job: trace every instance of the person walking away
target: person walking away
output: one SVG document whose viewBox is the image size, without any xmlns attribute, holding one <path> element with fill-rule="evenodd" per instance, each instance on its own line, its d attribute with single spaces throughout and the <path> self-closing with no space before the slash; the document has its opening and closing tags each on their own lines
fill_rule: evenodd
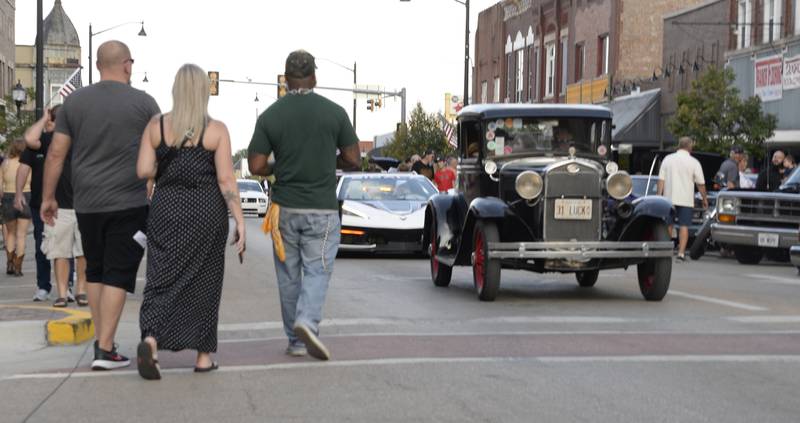
<svg viewBox="0 0 800 423">
<path fill-rule="evenodd" d="M 217 327 L 224 272 L 226 239 L 228 235 L 228 210 L 235 221 L 235 237 L 238 253 L 243 254 L 245 247 L 245 229 L 238 188 L 232 162 L 230 136 L 224 123 L 208 116 L 209 84 L 207 73 L 195 64 L 185 64 L 178 70 L 173 86 L 173 110 L 151 120 L 142 137 L 137 166 L 137 177 L 144 179 L 157 179 L 148 217 L 147 232 L 147 270 L 143 301 L 140 310 L 141 342 L 137 349 L 137 365 L 139 373 L 145 379 L 161 379 L 157 356 L 158 349 L 176 351 L 188 349 L 197 351 L 195 372 L 205 372 L 217 369 L 219 365 L 210 358 L 217 350 Z"/>
<path fill-rule="evenodd" d="M 759 173 L 756 184 L 756 190 L 761 191 L 776 191 L 782 183 L 782 177 L 783 163 L 785 159 L 785 153 L 781 150 L 777 150 L 773 152 L 771 163 Z"/>
<path fill-rule="evenodd" d="M 679 148 L 676 152 L 666 156 L 661 165 L 657 187 L 657 193 L 670 199 L 677 212 L 677 222 L 679 226 L 679 241 L 678 260 L 685 261 L 685 251 L 688 243 L 689 233 L 688 227 L 691 225 L 694 205 L 694 186 L 696 186 L 702 197 L 703 210 L 709 208 L 704 176 L 700 162 L 691 155 L 693 140 L 689 137 L 680 137 L 679 142 Z M 672 224 L 668 229 L 672 234 Z"/>
<path fill-rule="evenodd" d="M 20 165 L 20 157 L 26 147 L 23 139 L 16 139 L 11 144 L 8 156 L 0 166 L 2 170 L 3 190 L 2 204 L 5 224 L 4 229 L 5 246 L 7 254 L 7 275 L 23 276 L 22 267 L 25 251 L 27 231 L 31 221 L 31 209 L 27 206 L 18 211 L 14 206 L 17 187 L 17 176 Z M 20 189 L 29 203 L 31 194 L 30 185 L 30 174 L 24 179 L 19 181 L 21 185 Z M 33 301 L 46 301 L 49 291 L 42 293 L 38 289 Z"/>
<path fill-rule="evenodd" d="M 55 197 L 55 190 L 68 153 L 72 147 L 72 169 L 73 201 L 87 264 L 88 297 L 96 335 L 92 370 L 108 370 L 129 366 L 130 360 L 118 352 L 114 340 L 127 292 L 134 293 L 137 271 L 145 250 L 133 238 L 137 232 L 146 230 L 147 208 L 147 183 L 136 177 L 137 150 L 144 130 L 152 117 L 161 112 L 152 96 L 130 86 L 130 78 L 134 61 L 127 46 L 119 41 L 107 41 L 98 48 L 96 64 L 102 78 L 98 83 L 79 89 L 67 97 L 57 117 L 55 133 L 46 159 L 43 187 L 42 217 L 46 224 L 54 225 L 59 206 Z"/>
<path fill-rule="evenodd" d="M 280 296 L 284 329 L 289 341 L 286 353 L 293 356 L 309 355 L 325 361 L 331 355 L 319 338 L 319 324 L 322 318 L 322 310 L 340 240 L 340 223 L 336 193 L 336 168 L 358 169 L 361 163 L 357 137 L 344 109 L 313 91 L 316 81 L 314 56 L 300 49 L 287 57 L 285 72 L 289 90 L 287 95 L 274 103 L 258 118 L 249 148 L 249 169 L 252 174 L 266 176 L 274 172 L 276 178 L 272 188 L 271 202 L 264 228 L 272 233 L 274 248 L 274 258 Z M 274 164 L 267 160 L 272 152 L 275 158 Z M 342 154 L 336 156 L 337 147 Z"/>
<path fill-rule="evenodd" d="M 69 301 L 77 301 L 78 306 L 83 307 L 88 305 L 85 271 L 86 263 L 83 252 L 81 237 L 73 205 L 71 177 L 71 149 L 65 157 L 64 167 L 56 188 L 55 197 L 59 207 L 53 226 L 47 225 L 44 229 L 44 237 L 36 255 L 43 254 L 47 265 L 49 279 L 50 260 L 54 265 L 58 295 L 52 306 L 59 308 L 66 307 Z M 48 120 L 44 127 L 45 133 L 34 124 L 33 131 L 26 132 L 26 143 L 28 147 L 23 157 L 29 160 L 35 181 L 38 172 L 38 185 L 32 182 L 32 194 L 31 204 L 37 206 L 33 222 L 42 218 L 35 215 L 41 203 L 42 176 L 44 161 L 52 141 L 52 135 L 59 106 L 48 112 Z M 73 259 L 77 264 L 77 294 L 74 298 L 68 287 L 73 278 Z M 19 209 L 25 203 L 18 188 L 15 206 Z M 37 134 L 41 135 L 41 139 L 37 139 Z"/>
<path fill-rule="evenodd" d="M 743 153 L 741 161 L 739 161 L 739 189 L 755 189 L 755 184 L 752 180 L 748 178 L 746 173 L 749 156 Z"/>
<path fill-rule="evenodd" d="M 431 150 L 427 150 L 421 160 L 414 162 L 412 166 L 412 170 L 418 174 L 423 175 L 432 181 L 434 180 L 434 172 L 433 168 L 434 152 Z"/>
<path fill-rule="evenodd" d="M 454 187 L 456 176 L 457 159 L 450 157 L 447 160 L 447 165 L 438 171 L 437 171 L 434 180 L 440 192 L 446 192 Z"/>
<path fill-rule="evenodd" d="M 734 189 L 739 188 L 740 181 L 739 174 L 739 164 L 742 160 L 744 151 L 742 147 L 738 145 L 733 145 L 730 149 L 729 156 L 730 157 L 723 162 L 715 176 L 715 183 L 719 185 L 719 189 Z"/>
</svg>

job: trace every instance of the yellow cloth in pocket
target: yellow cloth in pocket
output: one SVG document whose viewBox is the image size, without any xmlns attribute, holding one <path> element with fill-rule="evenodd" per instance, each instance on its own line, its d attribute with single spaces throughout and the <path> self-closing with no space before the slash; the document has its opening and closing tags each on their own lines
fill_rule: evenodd
<svg viewBox="0 0 800 423">
<path fill-rule="evenodd" d="M 275 203 L 270 203 L 268 210 L 262 225 L 262 230 L 266 233 L 270 233 L 273 241 L 273 246 L 276 254 L 281 262 L 285 262 L 285 251 L 279 227 L 280 206 Z"/>
</svg>

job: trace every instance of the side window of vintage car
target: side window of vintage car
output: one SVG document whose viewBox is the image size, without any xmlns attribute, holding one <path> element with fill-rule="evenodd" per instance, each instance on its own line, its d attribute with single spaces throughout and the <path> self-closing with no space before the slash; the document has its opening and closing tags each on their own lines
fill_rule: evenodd
<svg viewBox="0 0 800 423">
<path fill-rule="evenodd" d="M 481 137 L 480 125 L 480 121 L 462 121 L 459 126 L 460 130 L 459 134 L 460 141 L 459 143 L 461 158 L 477 158 L 479 154 Z"/>
</svg>

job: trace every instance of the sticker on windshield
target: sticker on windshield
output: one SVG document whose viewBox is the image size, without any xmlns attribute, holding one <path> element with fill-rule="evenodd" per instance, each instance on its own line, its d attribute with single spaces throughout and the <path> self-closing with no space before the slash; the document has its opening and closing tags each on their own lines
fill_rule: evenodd
<svg viewBox="0 0 800 423">
<path fill-rule="evenodd" d="M 495 139 L 495 132 L 490 130 L 491 131 L 487 131 L 486 136 L 486 140 L 491 141 Z"/>
<path fill-rule="evenodd" d="M 511 118 L 507 118 L 504 123 L 506 128 L 513 128 L 513 119 Z"/>
<path fill-rule="evenodd" d="M 511 146 L 505 146 L 504 153 L 507 154 L 511 154 L 512 152 L 513 151 Z"/>
<path fill-rule="evenodd" d="M 494 122 L 489 122 L 488 125 L 488 130 L 491 131 L 495 131 L 497 128 L 497 124 Z"/>
<path fill-rule="evenodd" d="M 497 119 L 495 122 L 496 128 L 501 128 L 505 125 L 505 121 L 502 119 Z"/>
<path fill-rule="evenodd" d="M 523 120 L 520 118 L 515 118 L 517 119 L 513 119 L 513 128 L 516 129 L 521 129 L 523 126 Z"/>
<path fill-rule="evenodd" d="M 604 156 L 607 154 L 607 150 L 606 146 L 602 145 L 601 145 L 597 148 L 597 152 L 599 156 Z"/>
<path fill-rule="evenodd" d="M 497 137 L 495 140 L 495 144 L 496 144 L 494 149 L 495 153 L 495 155 L 501 155 L 505 154 L 505 141 L 504 137 Z"/>
<path fill-rule="evenodd" d="M 496 142 L 494 141 L 489 141 L 487 144 L 487 149 L 490 150 L 495 150 L 496 146 Z"/>
</svg>

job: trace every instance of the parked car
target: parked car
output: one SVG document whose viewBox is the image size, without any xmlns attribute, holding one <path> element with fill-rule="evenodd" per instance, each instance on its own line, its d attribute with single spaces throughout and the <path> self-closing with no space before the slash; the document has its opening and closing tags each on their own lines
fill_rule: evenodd
<svg viewBox="0 0 800 423">
<path fill-rule="evenodd" d="M 262 186 L 258 181 L 246 179 L 238 179 L 237 183 L 240 194 L 241 204 L 242 210 L 244 214 L 256 214 L 260 217 L 264 217 L 266 215 L 267 209 L 268 198 Z"/>
<path fill-rule="evenodd" d="M 674 214 L 671 203 L 662 197 L 650 196 L 630 200 L 633 179 L 609 158 L 612 115 L 606 107 L 581 105 L 472 105 L 459 112 L 459 166 L 455 193 L 435 194 L 428 203 L 425 216 L 425 244 L 429 246 L 431 277 L 436 286 L 449 286 L 453 265 L 472 265 L 473 285 L 480 300 L 493 301 L 498 293 L 503 268 L 547 272 L 573 273 L 581 287 L 595 286 L 600 270 L 636 266 L 640 291 L 646 300 L 660 301 L 668 291 L 671 275 L 673 245 L 666 229 Z"/>
<path fill-rule="evenodd" d="M 342 205 L 342 221 L 340 251 L 397 252 L 424 252 L 422 237 L 424 222 L 425 205 L 430 197 L 438 192 L 432 182 L 424 176 L 407 173 L 354 173 L 342 175 L 337 188 L 337 195 Z"/>
<path fill-rule="evenodd" d="M 758 264 L 765 254 L 780 261 L 790 261 L 790 247 L 800 242 L 800 190 L 800 172 L 794 171 L 776 193 L 746 190 L 721 191 L 717 199 L 717 211 L 716 220 L 711 226 L 711 237 L 713 241 L 733 249 L 735 257 L 741 264 Z"/>
</svg>

